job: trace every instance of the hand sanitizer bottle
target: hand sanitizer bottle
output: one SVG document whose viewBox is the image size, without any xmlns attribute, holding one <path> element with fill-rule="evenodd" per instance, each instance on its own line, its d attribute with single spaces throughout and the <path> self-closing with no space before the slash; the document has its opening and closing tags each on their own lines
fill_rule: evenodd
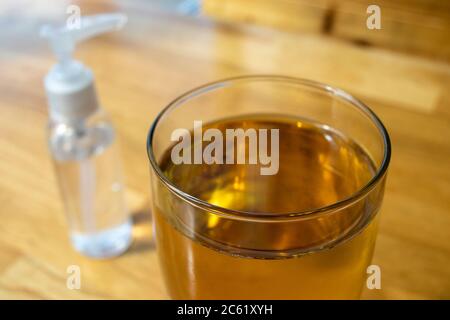
<svg viewBox="0 0 450 320">
<path fill-rule="evenodd" d="M 72 52 L 77 42 L 108 31 L 119 28 L 126 23 L 126 16 L 119 14 L 106 14 L 81 18 L 79 28 L 55 28 L 47 26 L 42 28 L 41 35 L 49 40 L 52 49 L 58 59 L 58 63 L 52 68 L 45 78 L 45 87 L 48 99 L 50 120 L 49 129 L 49 144 L 64 203 L 70 231 L 70 237 L 75 249 L 85 255 L 95 258 L 103 258 L 115 256 L 124 252 L 130 246 L 132 226 L 124 199 L 121 165 L 115 141 L 115 132 L 106 114 L 99 106 L 94 85 L 93 73 L 81 63 L 72 59 Z"/>
</svg>

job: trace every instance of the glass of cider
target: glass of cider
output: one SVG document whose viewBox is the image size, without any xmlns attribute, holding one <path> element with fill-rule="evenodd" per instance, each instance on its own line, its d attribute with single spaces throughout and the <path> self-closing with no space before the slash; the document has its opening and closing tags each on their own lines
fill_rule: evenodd
<svg viewBox="0 0 450 320">
<path fill-rule="evenodd" d="M 244 76 L 211 83 L 192 90 L 175 99 L 160 113 L 150 128 L 147 147 L 150 162 L 153 215 L 157 250 L 168 294 L 172 299 L 358 299 L 367 280 L 376 238 L 379 213 L 390 156 L 390 142 L 387 131 L 377 116 L 361 102 L 342 90 L 317 82 L 281 76 Z"/>
</svg>

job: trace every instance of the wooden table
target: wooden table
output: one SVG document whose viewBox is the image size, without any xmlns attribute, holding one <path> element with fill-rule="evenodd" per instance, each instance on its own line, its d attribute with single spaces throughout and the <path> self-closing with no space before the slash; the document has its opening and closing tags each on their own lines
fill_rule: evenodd
<svg viewBox="0 0 450 320">
<path fill-rule="evenodd" d="M 129 23 L 123 31 L 106 35 L 81 45 L 76 56 L 94 69 L 102 104 L 110 113 L 117 128 L 125 167 L 127 195 L 135 220 L 134 243 L 128 253 L 116 259 L 101 261 L 88 260 L 73 251 L 68 240 L 63 210 L 47 147 L 46 132 L 47 112 L 42 79 L 54 61 L 46 43 L 37 36 L 38 25 L 64 15 L 66 7 L 58 1 L 46 6 L 37 6 L 33 2 L 5 1 L 0 7 L 0 298 L 142 298 L 157 299 L 166 297 L 153 244 L 149 203 L 149 179 L 145 143 L 148 128 L 157 113 L 175 96 L 197 85 L 224 77 L 253 73 L 276 73 L 318 80 L 346 89 L 370 105 L 386 124 L 392 139 L 393 151 L 374 262 L 382 269 L 382 290 L 364 292 L 363 298 L 450 298 L 450 68 L 448 64 L 378 49 L 357 46 L 320 36 L 283 33 L 267 29 L 219 24 L 204 18 L 183 17 L 153 9 L 142 1 L 81 2 L 82 14 L 119 10 L 129 14 Z M 67 269 L 71 264 L 81 267 L 81 290 L 69 290 L 66 285 Z"/>
</svg>

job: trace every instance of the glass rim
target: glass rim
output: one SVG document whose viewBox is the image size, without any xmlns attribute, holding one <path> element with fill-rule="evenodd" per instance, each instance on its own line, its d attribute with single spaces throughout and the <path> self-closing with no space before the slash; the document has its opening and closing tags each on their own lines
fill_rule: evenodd
<svg viewBox="0 0 450 320">
<path fill-rule="evenodd" d="M 382 179 L 385 175 L 390 161 L 391 153 L 391 144 L 388 132 L 379 118 L 368 106 L 352 95 L 341 89 L 316 81 L 287 76 L 275 75 L 245 75 L 243 76 L 231 77 L 211 82 L 205 84 L 194 88 L 180 95 L 163 108 L 156 117 L 150 127 L 147 138 L 147 153 L 150 163 L 158 178 L 170 191 L 183 200 L 194 206 L 218 215 L 247 220 L 255 219 L 260 220 L 272 220 L 309 218 L 318 214 L 324 214 L 344 208 L 356 202 L 367 195 Z M 217 89 L 234 85 L 243 82 L 259 82 L 259 81 L 288 83 L 319 90 L 323 93 L 331 94 L 335 98 L 341 99 L 355 107 L 371 120 L 378 130 L 381 135 L 383 142 L 383 158 L 374 175 L 367 183 L 349 196 L 326 206 L 311 209 L 285 213 L 263 212 L 255 212 L 231 209 L 212 204 L 189 194 L 181 190 L 167 178 L 158 164 L 153 151 L 153 139 L 157 126 L 170 111 L 178 107 L 182 106 L 184 102 L 206 93 L 213 91 Z"/>
</svg>

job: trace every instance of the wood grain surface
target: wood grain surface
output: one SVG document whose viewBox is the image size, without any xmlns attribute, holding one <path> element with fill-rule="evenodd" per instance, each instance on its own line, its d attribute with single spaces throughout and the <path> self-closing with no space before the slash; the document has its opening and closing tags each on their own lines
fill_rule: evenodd
<svg viewBox="0 0 450 320">
<path fill-rule="evenodd" d="M 298 32 L 321 33 L 334 37 L 367 45 L 393 49 L 398 51 L 417 54 L 450 62 L 450 44 L 448 37 L 450 30 L 450 0 L 444 0 L 317 0 L 313 1 L 307 0 L 203 0 L 202 11 L 209 16 L 226 21 L 267 26 L 291 32 Z M 366 22 L 368 16 L 367 9 L 372 4 L 379 6 L 381 15 L 381 29 L 379 32 L 367 29 Z"/>
<path fill-rule="evenodd" d="M 0 298 L 63 299 L 90 299 L 117 298 L 158 299 L 166 297 L 152 238 L 148 166 L 145 143 L 148 128 L 157 113 L 174 97 L 200 84 L 225 77 L 255 73 L 288 75 L 322 81 L 347 90 L 368 104 L 382 119 L 391 135 L 393 150 L 374 261 L 382 269 L 382 290 L 364 291 L 363 298 L 382 299 L 450 298 L 450 68 L 448 64 L 406 54 L 380 49 L 361 47 L 323 36 L 287 33 L 266 28 L 235 26 L 200 17 L 185 17 L 153 8 L 149 1 L 78 1 L 83 14 L 111 11 L 124 11 L 130 18 L 125 30 L 98 37 L 79 46 L 76 56 L 94 70 L 101 103 L 110 114 L 118 132 L 126 176 L 127 197 L 135 221 L 133 245 L 127 253 L 115 259 L 100 261 L 90 260 L 74 252 L 68 240 L 64 214 L 48 151 L 46 134 L 47 112 L 42 79 L 55 60 L 46 43 L 38 37 L 39 25 L 66 17 L 66 2 L 60 1 L 22 1 L 3 1 L 0 5 Z M 81 267 L 81 290 L 69 290 L 66 285 L 67 269 L 71 264 Z"/>
</svg>

